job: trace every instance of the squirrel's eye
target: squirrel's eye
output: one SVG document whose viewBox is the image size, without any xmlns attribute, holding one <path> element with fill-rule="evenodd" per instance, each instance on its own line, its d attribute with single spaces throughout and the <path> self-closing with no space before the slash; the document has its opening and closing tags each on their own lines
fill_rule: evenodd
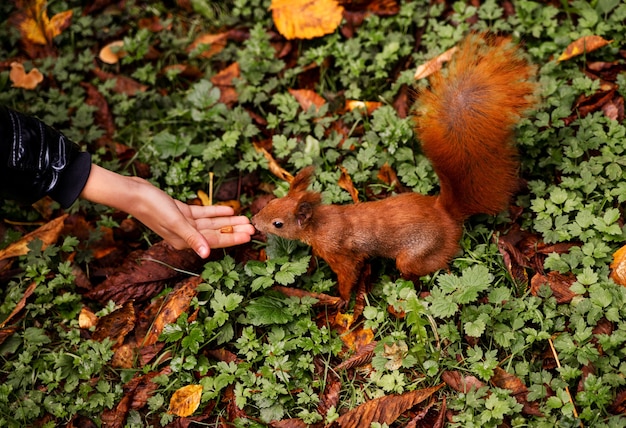
<svg viewBox="0 0 626 428">
<path fill-rule="evenodd" d="M 274 227 L 278 229 L 282 228 L 283 226 L 283 222 L 279 221 L 274 221 L 273 224 Z"/>
</svg>

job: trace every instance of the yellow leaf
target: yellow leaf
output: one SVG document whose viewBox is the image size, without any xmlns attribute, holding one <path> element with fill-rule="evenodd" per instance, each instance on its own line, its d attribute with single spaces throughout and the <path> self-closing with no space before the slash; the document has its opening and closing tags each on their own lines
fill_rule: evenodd
<svg viewBox="0 0 626 428">
<path fill-rule="evenodd" d="M 63 30 L 69 26 L 73 13 L 72 9 L 67 11 L 61 12 L 53 16 L 50 20 L 48 24 L 45 28 L 48 41 L 53 41 L 51 40 L 61 34 Z"/>
<path fill-rule="evenodd" d="M 18 241 L 11 244 L 0 252 L 0 260 L 2 260 L 27 254 L 29 250 L 27 246 L 30 242 L 37 238 L 43 242 L 43 249 L 52 243 L 56 242 L 64 226 L 64 221 L 69 215 L 65 214 L 57 218 L 40 227 L 34 231 L 24 236 Z"/>
<path fill-rule="evenodd" d="M 27 3 L 18 15 L 18 27 L 23 38 L 28 42 L 41 45 L 46 45 L 51 43 L 53 38 L 61 34 L 62 31 L 69 26 L 73 13 L 74 12 L 70 10 L 59 13 L 49 19 L 46 9 L 46 0 L 35 0 Z"/>
<path fill-rule="evenodd" d="M 443 63 L 449 61 L 458 48 L 456 46 L 449 49 L 438 56 L 419 66 L 416 71 L 414 75 L 414 79 L 418 80 L 429 76 L 442 68 Z"/>
<path fill-rule="evenodd" d="M 42 73 L 36 68 L 32 68 L 27 74 L 23 65 L 23 64 L 16 62 L 12 62 L 9 77 L 14 87 L 26 89 L 30 90 L 34 89 L 43 81 L 44 77 Z"/>
<path fill-rule="evenodd" d="M 177 390 L 172 396 L 170 400 L 170 404 L 167 413 L 176 415 L 180 417 L 186 417 L 192 415 L 198 407 L 200 403 L 203 387 L 200 385 L 187 385 Z"/>
<path fill-rule="evenodd" d="M 591 52 L 607 45 L 613 41 L 611 40 L 606 40 L 599 36 L 590 35 L 582 37 L 571 43 L 559 57 L 558 61 L 568 60 L 576 56 L 587 53 Z"/>
<path fill-rule="evenodd" d="M 272 16 L 277 29 L 281 35 L 288 39 L 310 39 L 323 36 L 334 32 L 341 22 L 343 15 L 343 7 L 338 4 L 336 0 L 272 0 L 270 7 L 272 11 Z"/>
<path fill-rule="evenodd" d="M 615 283 L 626 287 L 626 245 L 617 250 L 613 255 L 613 262 L 609 265 L 612 270 L 610 277 Z"/>
</svg>

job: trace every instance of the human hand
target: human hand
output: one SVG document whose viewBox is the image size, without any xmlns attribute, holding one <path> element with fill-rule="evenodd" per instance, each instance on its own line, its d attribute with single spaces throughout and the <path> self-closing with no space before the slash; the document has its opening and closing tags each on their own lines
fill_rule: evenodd
<svg viewBox="0 0 626 428">
<path fill-rule="evenodd" d="M 249 242 L 255 230 L 246 216 L 235 216 L 232 208 L 224 206 L 191 206 L 174 199 L 147 181 L 140 178 L 123 176 L 92 164 L 90 176 L 80 196 L 85 199 L 119 209 L 132 215 L 177 249 L 192 248 L 200 257 L 207 258 L 211 248 L 221 248 Z M 226 233 L 223 228 L 229 229 Z"/>
</svg>

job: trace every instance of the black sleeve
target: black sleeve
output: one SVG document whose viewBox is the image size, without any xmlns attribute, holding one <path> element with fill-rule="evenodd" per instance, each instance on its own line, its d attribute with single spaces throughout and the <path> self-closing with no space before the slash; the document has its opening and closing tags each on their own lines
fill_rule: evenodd
<svg viewBox="0 0 626 428">
<path fill-rule="evenodd" d="M 30 203 L 34 202 L 46 195 L 50 196 L 65 208 L 69 207 L 78 197 L 85 185 L 91 169 L 91 157 L 89 153 L 80 151 L 79 147 L 61 133 L 46 125 L 38 119 L 20 113 L 0 105 L 0 192 L 11 198 Z"/>
</svg>

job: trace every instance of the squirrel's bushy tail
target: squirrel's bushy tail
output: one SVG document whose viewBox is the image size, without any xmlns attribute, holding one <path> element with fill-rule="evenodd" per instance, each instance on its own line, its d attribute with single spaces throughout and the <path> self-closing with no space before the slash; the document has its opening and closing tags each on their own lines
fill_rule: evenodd
<svg viewBox="0 0 626 428">
<path fill-rule="evenodd" d="M 521 115 L 534 104 L 535 83 L 530 80 L 536 69 L 524 59 L 519 49 L 509 38 L 488 34 L 471 34 L 462 42 L 447 69 L 447 73 L 439 72 L 430 77 L 430 88 L 418 94 L 415 116 L 416 130 L 425 154 L 431 161 L 440 181 L 441 190 L 438 201 L 452 217 L 461 220 L 478 213 L 496 214 L 506 208 L 512 195 L 518 187 L 518 170 L 517 151 L 513 141 L 514 128 Z"/>
</svg>

